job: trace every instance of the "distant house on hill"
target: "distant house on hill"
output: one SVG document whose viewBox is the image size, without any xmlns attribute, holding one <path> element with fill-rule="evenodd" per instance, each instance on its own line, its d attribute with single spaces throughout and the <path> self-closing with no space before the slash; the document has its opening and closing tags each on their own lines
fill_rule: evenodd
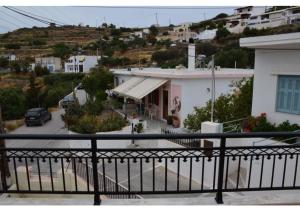
<svg viewBox="0 0 300 211">
<path fill-rule="evenodd" d="M 50 72 L 54 72 L 61 71 L 62 67 L 61 60 L 59 57 L 37 57 L 39 58 L 35 58 L 35 63 L 31 64 L 32 68 L 33 71 L 36 66 L 46 67 L 49 71 Z"/>
<path fill-rule="evenodd" d="M 85 73 L 89 72 L 91 68 L 95 67 L 98 63 L 98 59 L 101 57 L 94 56 L 78 55 L 76 56 L 71 56 L 65 64 L 65 72 L 71 72 L 76 73 L 80 72 Z"/>
</svg>

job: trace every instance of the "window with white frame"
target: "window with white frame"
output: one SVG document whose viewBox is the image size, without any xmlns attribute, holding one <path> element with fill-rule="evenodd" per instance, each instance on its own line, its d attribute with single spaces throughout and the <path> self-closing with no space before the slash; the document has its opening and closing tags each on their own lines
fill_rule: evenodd
<svg viewBox="0 0 300 211">
<path fill-rule="evenodd" d="M 288 76 L 280 75 L 279 77 L 278 75 L 277 90 L 277 94 L 276 111 L 300 115 L 300 76 Z"/>
</svg>

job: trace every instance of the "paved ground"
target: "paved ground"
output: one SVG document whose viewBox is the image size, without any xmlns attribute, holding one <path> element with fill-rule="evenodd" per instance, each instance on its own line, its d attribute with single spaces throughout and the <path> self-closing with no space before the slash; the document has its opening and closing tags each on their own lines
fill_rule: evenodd
<svg viewBox="0 0 300 211">
<path fill-rule="evenodd" d="M 10 133 L 15 134 L 64 134 L 69 132 L 64 127 L 64 123 L 61 118 L 61 114 L 63 114 L 65 110 L 61 109 L 56 112 L 52 112 L 52 120 L 49 121 L 42 126 L 36 126 L 28 127 L 25 125 Z M 6 140 L 6 147 L 30 148 L 68 148 L 70 143 L 66 140 L 47 140 L 43 139 L 39 140 L 32 140 L 15 139 L 11 140 Z M 41 174 L 50 175 L 49 168 L 49 163 L 47 159 L 46 162 L 41 165 Z M 28 166 L 32 166 L 32 172 L 38 173 L 36 159 L 34 162 L 30 162 Z M 57 172 L 61 167 L 61 166 L 55 163 L 52 163 L 53 173 Z M 17 166 L 23 166 L 25 165 L 24 161 L 20 162 L 17 159 L 16 162 Z M 12 163 L 10 161 L 11 169 L 13 169 Z"/>
<path fill-rule="evenodd" d="M 12 132 L 10 133 L 15 134 L 63 134 L 68 133 L 67 129 L 65 128 L 64 127 L 64 123 L 61 118 L 61 114 L 63 114 L 65 110 L 61 109 L 60 110 L 56 112 L 52 112 L 52 120 L 48 121 L 44 126 L 36 126 L 28 127 L 25 125 L 19 128 Z M 6 146 L 9 147 L 18 147 L 47 148 L 51 148 L 68 147 L 68 141 L 56 140 L 6 140 Z"/>
</svg>

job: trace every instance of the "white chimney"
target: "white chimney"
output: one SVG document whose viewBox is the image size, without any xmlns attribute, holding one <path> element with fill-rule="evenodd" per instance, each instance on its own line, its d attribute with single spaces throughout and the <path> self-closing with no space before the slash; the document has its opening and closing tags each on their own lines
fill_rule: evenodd
<svg viewBox="0 0 300 211">
<path fill-rule="evenodd" d="M 188 47 L 188 70 L 195 70 L 195 44 L 189 44 Z"/>
</svg>

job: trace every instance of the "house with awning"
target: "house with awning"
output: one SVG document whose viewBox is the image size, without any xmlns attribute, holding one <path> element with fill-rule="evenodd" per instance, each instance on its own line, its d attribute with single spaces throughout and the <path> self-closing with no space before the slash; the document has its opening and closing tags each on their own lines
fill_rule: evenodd
<svg viewBox="0 0 300 211">
<path fill-rule="evenodd" d="M 211 99 L 212 85 L 212 74 L 210 69 L 196 69 L 192 70 L 188 69 L 171 69 L 149 68 L 141 69 L 137 68 L 131 69 L 111 69 L 115 77 L 115 88 L 111 90 L 115 95 L 124 100 L 123 112 L 130 116 L 132 111 L 136 113 L 140 116 L 146 115 L 152 118 L 164 121 L 171 115 L 177 119 L 180 127 L 183 127 L 183 122 L 187 115 L 193 112 L 194 107 L 200 107 L 205 106 L 207 102 Z M 215 71 L 215 97 L 232 92 L 234 88 L 233 88 L 232 84 L 244 78 L 249 78 L 253 76 L 253 69 L 240 69 L 220 68 Z"/>
</svg>

